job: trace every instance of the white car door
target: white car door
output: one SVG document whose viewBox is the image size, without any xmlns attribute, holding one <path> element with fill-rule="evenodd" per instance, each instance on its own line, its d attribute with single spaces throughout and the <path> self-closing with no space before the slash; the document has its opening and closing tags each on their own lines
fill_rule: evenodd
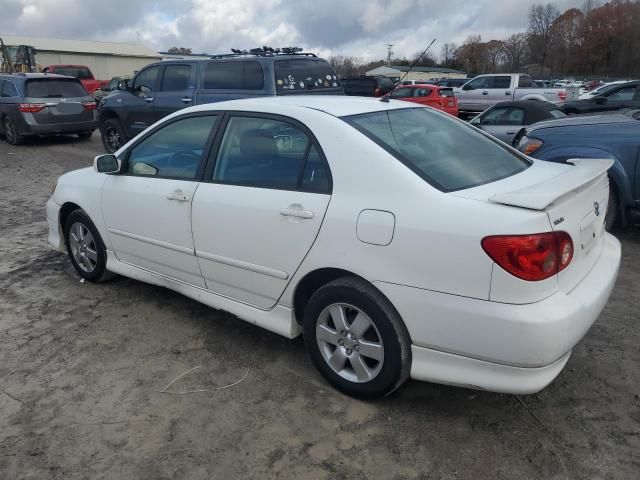
<svg viewBox="0 0 640 480">
<path fill-rule="evenodd" d="M 265 115 L 230 114 L 223 134 L 220 139 L 216 161 L 207 166 L 204 179 L 195 195 L 192 209 L 194 242 L 197 258 L 208 289 L 218 294 L 264 309 L 274 306 L 315 240 L 330 199 L 331 178 L 328 166 L 317 144 L 305 127 L 280 117 Z"/>
<path fill-rule="evenodd" d="M 481 112 L 487 108 L 488 89 L 490 85 L 490 77 L 483 76 L 474 79 L 470 81 L 463 86 L 459 95 L 459 109 L 474 112 Z"/>
<path fill-rule="evenodd" d="M 145 136 L 122 156 L 123 163 L 120 174 L 108 176 L 102 190 L 102 205 L 104 221 L 116 256 L 119 260 L 194 285 L 205 287 L 196 259 L 191 229 L 191 203 L 199 184 L 198 179 L 202 175 L 205 161 L 213 139 L 217 116 L 210 114 L 200 114 L 177 118 Z"/>
</svg>

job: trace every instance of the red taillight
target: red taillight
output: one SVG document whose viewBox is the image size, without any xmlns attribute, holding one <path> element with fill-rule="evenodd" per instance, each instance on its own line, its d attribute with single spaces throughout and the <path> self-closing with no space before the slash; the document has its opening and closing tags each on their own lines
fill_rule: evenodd
<svg viewBox="0 0 640 480">
<path fill-rule="evenodd" d="M 557 94 L 558 98 L 562 101 L 565 101 L 567 96 L 567 95 L 566 91 L 558 91 Z"/>
<path fill-rule="evenodd" d="M 95 110 L 96 108 L 97 107 L 95 102 L 93 101 L 89 102 L 82 102 L 83 108 L 86 110 Z"/>
<path fill-rule="evenodd" d="M 18 105 L 21 112 L 28 113 L 35 113 L 40 111 L 46 107 L 46 105 L 42 103 L 32 103 L 34 104 L 26 103 L 22 103 Z"/>
<path fill-rule="evenodd" d="M 482 241 L 482 246 L 486 253 L 500 266 L 512 275 L 527 281 L 540 281 L 557 274 L 569 265 L 573 257 L 573 244 L 570 236 L 565 232 L 549 232 L 545 233 L 526 235 L 505 235 L 485 237 Z"/>
</svg>

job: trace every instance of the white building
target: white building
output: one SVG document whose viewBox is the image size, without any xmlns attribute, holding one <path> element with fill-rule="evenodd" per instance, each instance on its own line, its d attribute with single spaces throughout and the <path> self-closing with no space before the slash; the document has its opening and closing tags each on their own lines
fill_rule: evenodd
<svg viewBox="0 0 640 480">
<path fill-rule="evenodd" d="M 26 45 L 36 48 L 35 58 L 38 65 L 44 67 L 48 65 L 64 64 L 87 65 L 98 79 L 107 80 L 114 76 L 129 75 L 147 65 L 162 59 L 162 55 L 142 45 L 110 42 L 84 41 L 64 39 L 22 36 L 6 35 L 0 33 L 0 37 L 6 45 Z"/>
<path fill-rule="evenodd" d="M 407 80 L 423 80 L 447 78 L 467 78 L 466 73 L 455 69 L 436 67 L 414 67 L 405 78 Z M 383 76 L 391 78 L 395 80 L 401 78 L 409 70 L 410 66 L 395 66 L 382 66 L 366 72 L 366 76 Z"/>
</svg>

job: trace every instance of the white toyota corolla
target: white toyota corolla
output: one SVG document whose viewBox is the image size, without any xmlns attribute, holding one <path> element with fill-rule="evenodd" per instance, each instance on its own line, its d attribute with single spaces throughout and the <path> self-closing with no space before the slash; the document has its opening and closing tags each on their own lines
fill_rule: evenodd
<svg viewBox="0 0 640 480">
<path fill-rule="evenodd" d="M 62 175 L 47 206 L 50 244 L 67 253 L 81 278 L 100 282 L 115 273 L 165 287 L 289 338 L 303 334 L 311 359 L 323 376 L 340 391 L 361 398 L 372 398 L 389 393 L 410 378 L 515 394 L 536 392 L 551 382 L 563 369 L 573 348 L 599 316 L 615 283 L 621 255 L 619 242 L 603 229 L 608 196 L 607 160 L 577 160 L 565 165 L 532 160 L 448 114 L 402 102 L 350 97 L 292 96 L 284 98 L 246 99 L 184 109 L 158 122 L 113 154 L 96 157 L 93 167 Z"/>
</svg>

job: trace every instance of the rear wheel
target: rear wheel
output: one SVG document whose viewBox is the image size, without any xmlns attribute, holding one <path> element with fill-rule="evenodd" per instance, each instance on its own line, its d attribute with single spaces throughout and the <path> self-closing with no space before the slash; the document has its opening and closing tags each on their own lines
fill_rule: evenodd
<svg viewBox="0 0 640 480">
<path fill-rule="evenodd" d="M 126 143 L 126 137 L 119 121 L 115 119 L 108 119 L 100 127 L 102 143 L 106 151 L 110 153 L 114 153 Z"/>
<path fill-rule="evenodd" d="M 305 310 L 303 327 L 305 343 L 312 361 L 326 380 L 343 393 L 357 398 L 372 399 L 389 394 L 401 385 L 409 376 L 411 360 L 410 339 L 405 327 L 397 312 L 385 297 L 365 281 L 356 278 L 344 277 L 321 287 L 310 299 Z"/>
<path fill-rule="evenodd" d="M 18 134 L 13 123 L 7 115 L 3 120 L 3 130 L 5 137 L 6 141 L 10 144 L 14 146 L 21 145 L 24 141 L 24 136 Z"/>
<path fill-rule="evenodd" d="M 105 281 L 115 276 L 106 270 L 106 249 L 97 228 L 83 210 L 74 210 L 67 218 L 63 227 L 67 252 L 75 269 L 81 277 L 90 282 L 100 282 Z"/>
</svg>

